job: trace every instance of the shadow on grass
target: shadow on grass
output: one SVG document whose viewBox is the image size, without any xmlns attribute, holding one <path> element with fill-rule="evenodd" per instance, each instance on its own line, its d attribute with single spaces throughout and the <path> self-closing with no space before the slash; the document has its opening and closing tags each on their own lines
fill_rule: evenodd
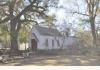
<svg viewBox="0 0 100 70">
<path fill-rule="evenodd" d="M 5 65 L 10 66 L 32 66 L 30 65 L 35 66 L 96 66 L 100 65 L 100 61 L 99 57 L 93 57 L 78 55 L 36 55 L 34 56 L 33 54 L 33 56 L 26 58 L 17 60 L 16 59 L 14 63 L 4 64 L 3 65 L 7 66 Z"/>
<path fill-rule="evenodd" d="M 85 66 L 94 65 L 92 66 L 99 65 L 100 63 L 100 62 L 98 62 L 96 58 L 90 58 L 92 57 L 87 58 L 86 56 L 82 57 L 84 56 L 77 57 L 79 56 L 66 56 L 61 55 L 57 56 L 40 56 L 42 57 L 38 56 L 40 57 L 36 56 L 36 57 L 27 58 L 18 62 L 15 64 L 13 65 L 16 66 L 24 66 L 28 65 L 37 66 Z"/>
</svg>

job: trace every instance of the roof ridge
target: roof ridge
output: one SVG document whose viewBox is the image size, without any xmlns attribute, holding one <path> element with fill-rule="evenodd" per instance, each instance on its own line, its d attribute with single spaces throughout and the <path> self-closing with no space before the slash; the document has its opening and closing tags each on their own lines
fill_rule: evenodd
<svg viewBox="0 0 100 70">
<path fill-rule="evenodd" d="M 42 35 L 55 36 L 62 36 L 60 32 L 56 29 L 52 28 L 49 29 L 48 27 L 38 26 L 40 25 L 36 26 L 38 25 L 32 27 L 35 27 L 38 31 L 41 35 Z"/>
</svg>

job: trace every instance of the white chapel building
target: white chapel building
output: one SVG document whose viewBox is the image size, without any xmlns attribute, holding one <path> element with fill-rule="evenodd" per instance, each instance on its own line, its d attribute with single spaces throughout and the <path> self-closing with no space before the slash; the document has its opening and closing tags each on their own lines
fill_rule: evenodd
<svg viewBox="0 0 100 70">
<path fill-rule="evenodd" d="M 36 50 L 37 49 L 59 49 L 59 48 L 62 44 L 62 39 L 63 39 L 61 34 L 57 29 L 45 27 L 37 25 L 33 26 L 33 27 L 29 35 L 30 35 L 29 38 L 29 47 L 31 47 L 31 48 Z"/>
</svg>

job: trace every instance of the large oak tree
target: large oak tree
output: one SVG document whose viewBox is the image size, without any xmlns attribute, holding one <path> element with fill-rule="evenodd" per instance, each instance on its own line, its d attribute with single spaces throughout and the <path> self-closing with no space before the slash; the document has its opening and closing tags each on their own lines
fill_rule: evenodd
<svg viewBox="0 0 100 70">
<path fill-rule="evenodd" d="M 21 25 L 26 22 L 28 22 L 29 25 L 30 22 L 37 23 L 35 20 L 38 18 L 40 18 L 40 19 L 46 16 L 46 14 L 47 8 L 49 3 L 47 3 L 51 1 L 49 0 L 4 0 L 0 2 L 0 19 L 1 17 L 0 22 L 1 24 L 5 23 L 8 24 L 8 28 L 9 26 L 8 30 L 10 34 L 11 46 L 10 54 L 12 55 L 19 54 L 18 43 L 18 35 L 21 28 Z"/>
</svg>

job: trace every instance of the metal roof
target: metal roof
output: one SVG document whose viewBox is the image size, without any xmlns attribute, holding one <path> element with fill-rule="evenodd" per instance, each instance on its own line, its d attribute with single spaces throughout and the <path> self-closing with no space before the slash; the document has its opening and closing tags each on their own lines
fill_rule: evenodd
<svg viewBox="0 0 100 70">
<path fill-rule="evenodd" d="M 36 27 L 34 28 L 40 33 L 38 34 L 49 36 L 61 36 L 59 37 L 63 36 L 61 34 L 57 29 L 45 27 L 37 25 L 36 25 L 32 27 Z"/>
</svg>

